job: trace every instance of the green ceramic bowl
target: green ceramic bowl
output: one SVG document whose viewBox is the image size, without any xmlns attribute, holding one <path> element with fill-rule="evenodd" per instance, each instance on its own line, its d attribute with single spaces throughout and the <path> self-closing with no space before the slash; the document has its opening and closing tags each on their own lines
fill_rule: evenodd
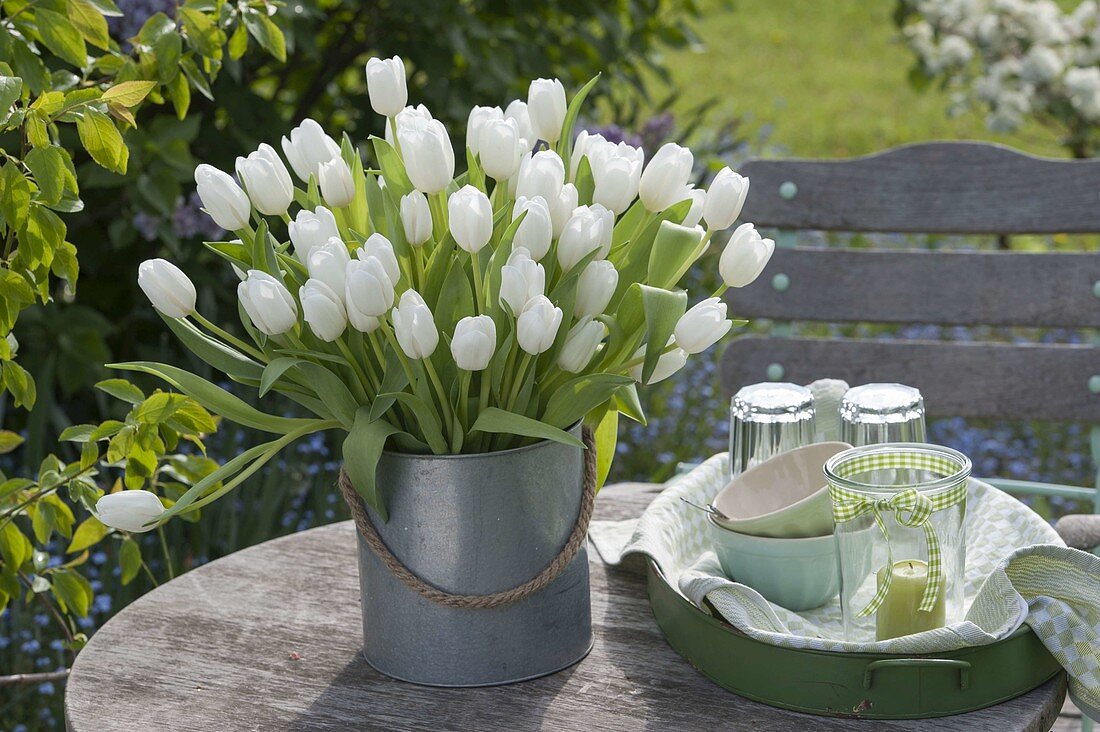
<svg viewBox="0 0 1100 732">
<path fill-rule="evenodd" d="M 740 583 L 750 586 L 771 602 L 794 611 L 805 610 L 821 606 L 837 596 L 839 588 L 838 569 L 835 542 L 832 535 L 806 538 L 771 538 L 742 534 L 723 527 L 709 514 L 708 523 L 714 549 L 727 576 Z"/>
</svg>

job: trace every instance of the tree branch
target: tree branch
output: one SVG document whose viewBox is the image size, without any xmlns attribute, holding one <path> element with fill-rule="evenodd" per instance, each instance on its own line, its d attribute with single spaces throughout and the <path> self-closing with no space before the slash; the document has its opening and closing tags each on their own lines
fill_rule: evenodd
<svg viewBox="0 0 1100 732">
<path fill-rule="evenodd" d="M 10 686 L 22 684 L 33 684 L 67 680 L 70 672 L 69 668 L 59 671 L 35 673 L 17 674 L 4 676 L 0 676 L 0 687 Z"/>
</svg>

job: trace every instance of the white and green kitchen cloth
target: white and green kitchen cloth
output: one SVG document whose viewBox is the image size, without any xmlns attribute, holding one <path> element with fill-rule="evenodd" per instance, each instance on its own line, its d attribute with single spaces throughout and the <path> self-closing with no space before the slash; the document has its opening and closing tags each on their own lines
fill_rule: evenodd
<svg viewBox="0 0 1100 732">
<path fill-rule="evenodd" d="M 845 642 L 839 601 L 798 613 L 768 602 L 756 590 L 726 578 L 711 547 L 704 513 L 685 504 L 680 498 L 706 505 L 724 485 L 728 474 L 728 455 L 723 452 L 671 483 L 651 504 L 640 519 L 616 522 L 592 521 L 589 535 L 602 560 L 615 565 L 631 554 L 651 557 L 671 584 L 700 608 L 707 599 L 726 621 L 754 639 L 780 646 L 839 652 L 928 653 L 990 643 L 1006 637 L 1026 622 L 1069 674 L 1071 699 L 1089 716 L 1100 719 L 1100 557 L 1066 547 L 1048 523 L 1017 500 L 979 480 L 971 479 L 967 500 L 965 596 L 968 609 L 965 620 L 947 627 L 886 641 L 863 643 Z"/>
</svg>

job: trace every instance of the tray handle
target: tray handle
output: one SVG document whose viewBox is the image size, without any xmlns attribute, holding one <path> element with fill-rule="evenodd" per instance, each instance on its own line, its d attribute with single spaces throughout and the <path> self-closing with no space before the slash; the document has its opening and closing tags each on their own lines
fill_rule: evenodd
<svg viewBox="0 0 1100 732">
<path fill-rule="evenodd" d="M 864 670 L 863 683 L 864 689 L 870 689 L 872 685 L 872 678 L 876 670 L 884 668 L 901 667 L 923 667 L 957 669 L 959 673 L 959 689 L 965 691 L 969 685 L 969 675 L 971 664 L 965 661 L 949 659 L 900 658 L 879 660 L 868 663 Z"/>
</svg>

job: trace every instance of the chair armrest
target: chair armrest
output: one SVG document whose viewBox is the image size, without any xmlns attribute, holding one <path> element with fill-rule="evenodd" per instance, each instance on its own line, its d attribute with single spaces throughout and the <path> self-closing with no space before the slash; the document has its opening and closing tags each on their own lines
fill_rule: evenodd
<svg viewBox="0 0 1100 732">
<path fill-rule="evenodd" d="M 1078 514 L 1064 516 L 1057 521 L 1055 529 L 1068 546 L 1090 552 L 1093 548 L 1100 546 L 1100 515 L 1091 515 Z"/>
</svg>

